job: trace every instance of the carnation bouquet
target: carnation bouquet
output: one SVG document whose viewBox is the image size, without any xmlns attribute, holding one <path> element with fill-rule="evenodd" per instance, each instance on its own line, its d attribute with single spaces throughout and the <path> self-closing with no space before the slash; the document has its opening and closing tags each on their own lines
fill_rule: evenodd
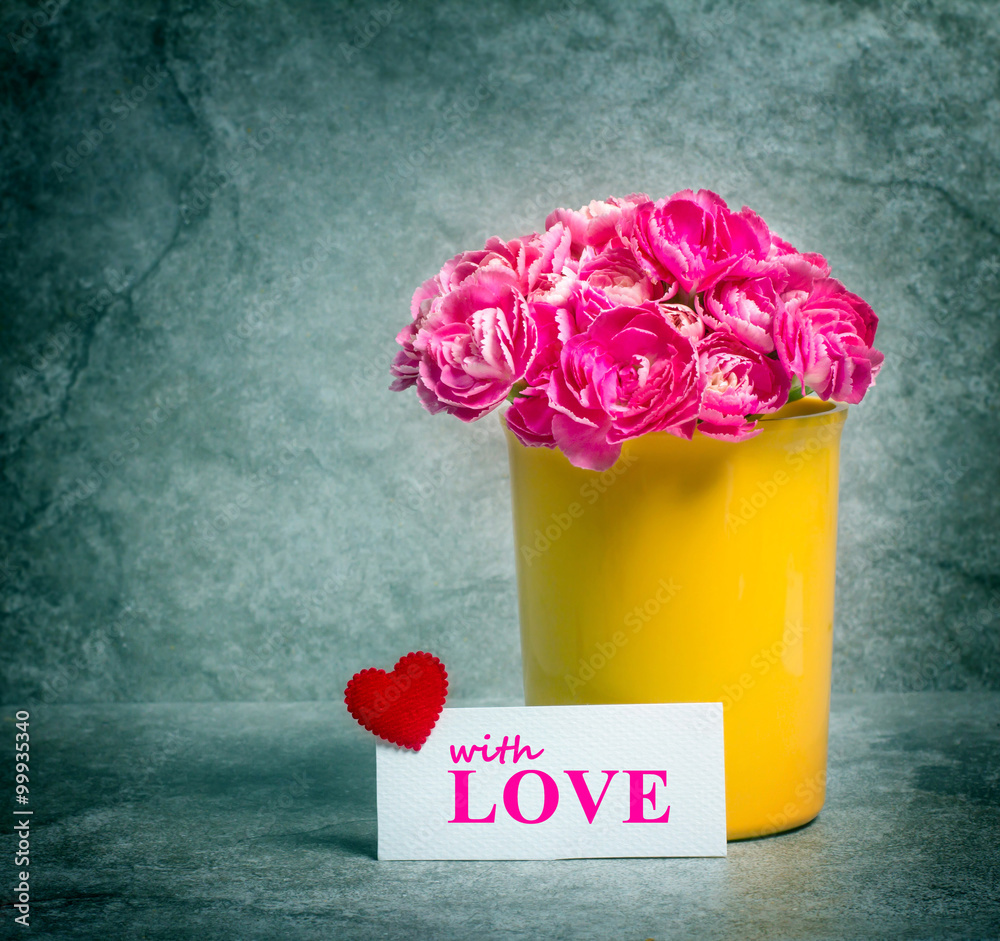
<svg viewBox="0 0 1000 941">
<path fill-rule="evenodd" d="M 695 433 L 735 442 L 759 433 L 759 419 L 807 393 L 851 404 L 859 403 L 881 367 L 884 356 L 873 348 L 878 319 L 868 304 L 832 276 L 823 255 L 801 252 L 775 234 L 750 208 L 732 211 L 721 197 L 707 190 L 685 190 L 655 202 L 641 194 L 592 202 L 578 211 L 557 208 L 546 220 L 545 231 L 507 241 L 495 236 L 481 249 L 458 254 L 413 294 L 410 323 L 396 336 L 401 348 L 392 366 L 395 391 L 414 386 L 424 406 L 471 422 L 510 400 L 505 423 L 524 445 L 558 448 L 578 467 L 604 471 L 617 461 L 623 441 L 655 431 L 690 439 Z"/>
</svg>

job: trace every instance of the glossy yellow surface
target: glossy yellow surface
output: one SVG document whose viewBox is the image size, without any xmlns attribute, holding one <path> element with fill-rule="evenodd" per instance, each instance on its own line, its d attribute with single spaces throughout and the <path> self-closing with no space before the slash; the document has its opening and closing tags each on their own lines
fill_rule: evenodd
<svg viewBox="0 0 1000 941">
<path fill-rule="evenodd" d="M 722 442 L 698 435 L 690 442 L 659 432 L 626 443 L 616 467 L 601 474 L 574 468 L 559 451 L 524 447 L 508 432 L 526 704 L 722 701 L 724 708 L 728 837 L 738 839 L 782 831 L 812 820 L 824 805 L 833 625 L 840 436 L 848 408 L 810 398 L 791 404 L 769 420 L 758 437 L 740 443 Z"/>
</svg>

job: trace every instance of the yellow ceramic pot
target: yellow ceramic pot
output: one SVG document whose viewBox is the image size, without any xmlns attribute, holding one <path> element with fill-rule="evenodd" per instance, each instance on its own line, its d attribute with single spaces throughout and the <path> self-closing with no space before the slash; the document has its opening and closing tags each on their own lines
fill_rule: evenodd
<svg viewBox="0 0 1000 941">
<path fill-rule="evenodd" d="M 575 468 L 559 451 L 524 447 L 508 432 L 525 695 L 527 705 L 657 702 L 722 702 L 724 711 L 728 837 L 738 839 L 787 830 L 812 820 L 824 805 L 833 628 L 840 437 L 848 407 L 806 397 L 765 420 L 759 436 L 736 444 L 696 435 L 691 442 L 660 432 L 626 442 L 615 468 L 602 473 Z"/>
</svg>

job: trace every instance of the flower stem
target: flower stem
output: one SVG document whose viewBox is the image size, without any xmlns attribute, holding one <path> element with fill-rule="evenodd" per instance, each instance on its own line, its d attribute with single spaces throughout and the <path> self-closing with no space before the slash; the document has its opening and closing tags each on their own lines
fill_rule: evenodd
<svg viewBox="0 0 1000 941">
<path fill-rule="evenodd" d="M 812 393 L 813 391 L 810 387 L 806 386 L 802 380 L 799 380 L 799 383 L 791 388 L 788 399 L 789 403 L 796 401 Z"/>
<path fill-rule="evenodd" d="M 512 402 L 523 390 L 527 388 L 528 384 L 525 380 L 518 380 L 512 387 L 507 397 L 507 401 Z"/>
</svg>

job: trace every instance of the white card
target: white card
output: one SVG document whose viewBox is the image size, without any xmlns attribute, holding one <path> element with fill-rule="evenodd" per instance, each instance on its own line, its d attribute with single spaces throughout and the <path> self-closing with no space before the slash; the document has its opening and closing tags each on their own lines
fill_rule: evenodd
<svg viewBox="0 0 1000 941">
<path fill-rule="evenodd" d="M 487 859 L 540 859 L 610 857 L 726 856 L 726 837 L 722 703 L 649 704 L 445 709 L 419 753 L 380 742 L 377 746 L 378 854 L 381 860 Z"/>
</svg>

